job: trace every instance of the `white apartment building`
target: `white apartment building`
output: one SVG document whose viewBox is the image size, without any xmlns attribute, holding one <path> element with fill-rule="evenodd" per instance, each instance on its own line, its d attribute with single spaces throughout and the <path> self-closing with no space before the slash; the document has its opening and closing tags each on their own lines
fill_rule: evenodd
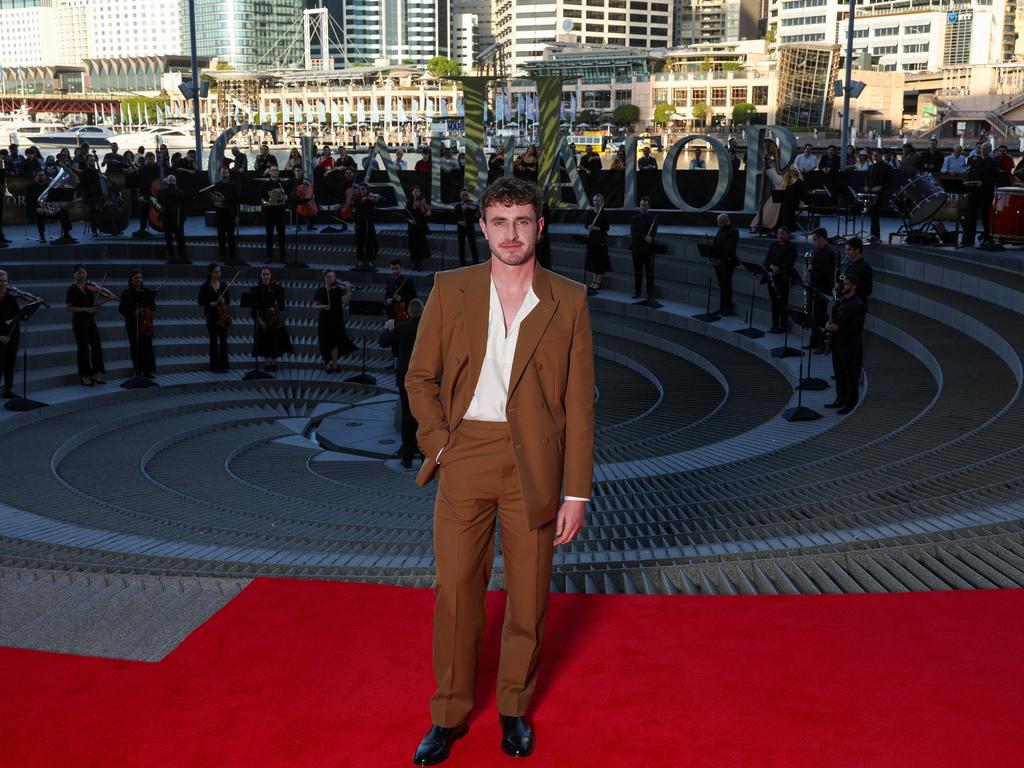
<svg viewBox="0 0 1024 768">
<path fill-rule="evenodd" d="M 579 43 L 595 45 L 618 45 L 639 48 L 668 48 L 673 41 L 673 10 L 671 1 L 636 0 L 495 0 L 492 7 L 494 36 L 504 70 L 511 74 L 522 74 L 524 63 L 541 59 L 545 46 L 557 40 L 574 40 Z"/>
<path fill-rule="evenodd" d="M 90 58 L 101 58 L 176 55 L 182 53 L 183 41 L 181 26 L 181 14 L 178 0 L 88 0 L 87 5 L 92 17 L 90 36 Z"/>
<path fill-rule="evenodd" d="M 853 46 L 857 64 L 874 67 L 883 72 L 937 71 L 946 66 L 974 64 L 995 64 L 1012 58 L 1014 50 L 1015 12 L 1008 12 L 1007 3 L 1015 5 L 1016 0 L 973 0 L 950 4 L 948 0 L 868 0 L 857 5 Z M 848 3 L 835 0 L 773 0 L 769 18 L 776 31 L 776 45 L 840 44 L 845 52 Z"/>
<path fill-rule="evenodd" d="M 451 56 L 450 0 L 346 0 L 343 10 L 344 47 L 348 64 L 362 63 L 423 66 L 436 55 Z"/>
<path fill-rule="evenodd" d="M 451 58 L 459 64 L 464 72 L 472 72 L 476 66 L 476 58 L 480 50 L 478 36 L 476 32 L 479 27 L 479 17 L 472 13 L 461 13 L 453 16 L 452 35 L 452 53 Z"/>
<path fill-rule="evenodd" d="M 7 67 L 23 67 L 58 63 L 59 47 L 54 31 L 57 23 L 58 9 L 54 0 L 23 0 L 23 2 L 5 3 L 0 12 L 0 65 Z"/>
</svg>

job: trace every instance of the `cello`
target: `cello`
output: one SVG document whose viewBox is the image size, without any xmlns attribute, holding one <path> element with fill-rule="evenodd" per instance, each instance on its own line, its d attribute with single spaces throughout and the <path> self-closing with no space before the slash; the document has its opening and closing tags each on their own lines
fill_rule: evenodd
<svg viewBox="0 0 1024 768">
<path fill-rule="evenodd" d="M 148 217 L 149 224 L 158 232 L 163 232 L 164 228 L 162 217 L 162 207 L 157 198 L 157 194 L 162 186 L 165 174 L 163 158 L 161 154 L 157 161 L 159 169 L 159 178 L 152 181 L 148 191 L 150 202 Z"/>
<path fill-rule="evenodd" d="M 295 209 L 297 215 L 311 219 L 315 218 L 318 213 L 318 206 L 314 198 L 314 192 L 312 184 L 308 180 L 300 179 L 293 190 L 292 196 Z"/>
</svg>

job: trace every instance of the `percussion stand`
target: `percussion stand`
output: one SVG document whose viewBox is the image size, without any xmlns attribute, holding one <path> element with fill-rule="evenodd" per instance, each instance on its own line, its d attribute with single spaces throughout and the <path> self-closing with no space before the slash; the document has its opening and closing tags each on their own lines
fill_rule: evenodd
<svg viewBox="0 0 1024 768">
<path fill-rule="evenodd" d="M 853 187 L 848 187 L 849 194 L 851 195 L 852 199 L 857 201 L 857 212 L 854 219 L 856 227 L 856 231 L 855 236 L 861 239 L 865 244 L 869 241 L 870 233 L 865 230 L 864 223 L 865 215 L 868 211 L 868 207 Z M 881 201 L 880 196 L 873 193 L 864 193 L 874 195 L 876 199 L 875 205 L 880 205 Z"/>
<path fill-rule="evenodd" d="M 961 248 L 961 220 L 963 212 L 963 202 L 966 195 L 966 189 L 963 178 L 941 178 L 939 181 L 944 191 L 949 195 L 956 195 L 957 204 L 956 205 L 955 228 L 955 240 L 954 245 L 955 249 Z"/>
</svg>

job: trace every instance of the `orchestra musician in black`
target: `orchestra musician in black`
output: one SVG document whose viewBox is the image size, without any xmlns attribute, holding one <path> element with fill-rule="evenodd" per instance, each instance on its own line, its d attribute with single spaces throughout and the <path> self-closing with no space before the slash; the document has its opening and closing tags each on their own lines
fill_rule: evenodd
<svg viewBox="0 0 1024 768">
<path fill-rule="evenodd" d="M 66 209 L 59 203 L 46 201 L 40 202 L 40 198 L 49 185 L 45 172 L 41 169 L 35 171 L 32 182 L 28 186 L 25 191 L 26 214 L 29 221 L 35 221 L 41 243 L 46 243 L 45 230 L 45 222 L 55 220 L 59 222 L 62 234 L 60 238 L 54 240 L 52 244 L 72 244 L 78 241 L 71 237 L 72 226 L 70 217 Z"/>
<path fill-rule="evenodd" d="M 286 209 L 290 196 L 290 181 L 280 177 L 279 167 L 275 164 L 267 166 L 267 177 L 264 181 L 264 186 L 261 197 L 261 205 L 266 237 L 266 261 L 270 263 L 274 262 L 274 235 L 276 231 L 281 263 L 286 262 Z"/>
<path fill-rule="evenodd" d="M 223 262 L 233 265 L 243 266 L 238 259 L 237 251 L 236 230 L 238 223 L 240 196 L 238 188 L 231 178 L 230 168 L 222 167 L 219 173 L 219 180 L 210 191 L 210 197 L 214 210 L 215 225 L 217 230 L 219 259 Z"/>
<path fill-rule="evenodd" d="M 863 359 L 863 331 L 866 315 L 866 307 L 857 294 L 859 283 L 857 275 L 845 275 L 837 289 L 837 296 L 826 329 L 830 335 L 836 394 L 835 400 L 824 407 L 837 410 L 837 414 L 847 414 L 853 410 L 859 400 L 859 382 Z"/>
<path fill-rule="evenodd" d="M 480 218 L 479 207 L 471 200 L 469 190 L 464 188 L 460 192 L 460 200 L 456 207 L 457 239 L 460 266 L 467 266 L 466 253 L 467 247 L 471 256 L 473 264 L 479 263 L 476 236 L 477 223 Z"/>
<path fill-rule="evenodd" d="M 388 318 L 402 320 L 406 319 L 409 305 L 413 299 L 417 298 L 417 290 L 414 280 L 409 276 L 402 274 L 401 261 L 396 258 L 391 260 L 390 265 L 391 276 L 386 283 L 384 305 L 385 313 Z"/>
<path fill-rule="evenodd" d="M 164 170 L 162 166 L 157 163 L 156 155 L 152 152 L 145 152 L 144 157 L 144 163 L 137 173 L 137 177 L 139 228 L 138 232 L 149 236 L 148 226 L 151 203 L 151 190 L 154 182 L 161 180 Z"/>
<path fill-rule="evenodd" d="M 378 252 L 378 243 L 374 220 L 374 216 L 377 204 L 380 200 L 380 196 L 369 191 L 369 187 L 364 181 L 356 186 L 353 196 L 354 207 L 353 214 L 353 221 L 355 229 L 356 243 L 357 268 L 370 271 L 375 271 L 375 262 Z"/>
<path fill-rule="evenodd" d="M 1002 171 L 998 163 L 991 155 L 991 146 L 987 141 L 979 146 L 979 154 L 971 160 L 965 185 L 968 189 L 967 204 L 964 209 L 962 224 L 962 247 L 973 247 L 975 239 L 978 218 L 981 217 L 982 231 L 981 242 L 990 241 L 990 214 L 994 199 L 995 189 L 999 183 Z"/>
<path fill-rule="evenodd" d="M 209 340 L 209 370 L 213 372 L 225 372 L 229 370 L 229 359 L 227 342 L 228 330 L 232 322 L 229 308 L 231 303 L 230 287 L 222 282 L 222 274 L 220 266 L 214 262 L 207 266 L 207 279 L 199 288 L 197 302 L 203 308 Z"/>
<path fill-rule="evenodd" d="M 17 397 L 13 388 L 20 336 L 20 325 L 15 321 L 22 310 L 18 302 L 23 301 L 27 303 L 42 303 L 39 298 L 17 290 L 10 286 L 7 272 L 0 269 L 0 362 L 3 374 L 3 399 L 12 399 Z"/>
<path fill-rule="evenodd" d="M 106 383 L 99 375 L 105 372 L 102 350 L 102 344 L 95 316 L 96 311 L 106 303 L 114 298 L 113 293 L 89 280 L 87 270 L 84 265 L 78 264 L 73 269 L 74 282 L 68 289 L 66 295 L 66 308 L 72 315 L 72 327 L 77 349 L 77 370 L 83 386 L 90 386 Z"/>
<path fill-rule="evenodd" d="M 253 357 L 264 357 L 266 370 L 273 372 L 278 370 L 277 364 L 281 355 L 291 353 L 293 349 L 287 330 L 284 324 L 285 298 L 284 289 L 274 279 L 270 267 L 262 267 L 259 272 L 259 281 L 252 291 L 253 301 L 252 315 L 257 325 L 253 348 Z"/>
<path fill-rule="evenodd" d="M 640 298 L 646 272 L 646 282 L 647 298 L 653 298 L 654 285 L 653 264 L 655 249 L 655 239 L 657 231 L 657 217 L 650 212 L 650 197 L 642 196 L 639 201 L 639 213 L 631 219 L 631 251 L 634 270 L 634 291 L 633 298 Z"/>
<path fill-rule="evenodd" d="M 846 244 L 846 257 L 842 266 L 842 274 L 856 277 L 857 286 L 856 291 L 857 296 L 863 304 L 866 312 L 869 305 L 869 301 L 873 288 L 873 271 L 871 267 L 863 257 L 863 243 L 860 238 L 849 238 Z"/>
<path fill-rule="evenodd" d="M 789 229 L 781 225 L 777 230 L 777 240 L 770 245 L 762 264 L 769 275 L 765 279 L 769 286 L 769 296 L 772 313 L 772 323 L 769 333 L 784 333 L 789 326 L 788 312 L 791 280 L 797 256 L 796 246 L 791 242 Z"/>
<path fill-rule="evenodd" d="M 134 375 L 149 378 L 155 378 L 156 368 L 153 340 L 154 336 L 154 317 L 156 306 L 156 292 L 145 287 L 142 273 L 136 269 L 129 277 L 128 287 L 122 292 L 118 309 L 124 319 L 126 332 L 129 342 Z"/>
<path fill-rule="evenodd" d="M 430 258 L 430 250 L 428 238 L 429 228 L 427 220 L 431 214 L 431 210 L 419 186 L 414 186 L 411 191 L 411 196 L 406 205 L 407 235 L 412 267 L 416 270 L 421 270 L 423 261 Z"/>
<path fill-rule="evenodd" d="M 4 208 L 5 210 L 7 192 L 6 183 L 6 175 L 7 171 L 6 167 L 8 151 L 5 149 L 0 151 L 0 248 L 7 247 L 11 242 L 4 233 L 3 228 Z"/>
<path fill-rule="evenodd" d="M 168 263 L 190 263 L 187 254 L 185 239 L 185 224 L 188 212 L 189 198 L 182 190 L 178 188 L 176 175 L 170 174 L 165 177 L 157 194 L 155 204 L 159 207 L 163 228 Z M 178 250 L 175 254 L 175 243 Z"/>
<path fill-rule="evenodd" d="M 356 348 L 346 330 L 344 309 L 350 298 L 349 284 L 337 282 L 335 271 L 327 269 L 323 274 L 323 284 L 316 289 L 313 300 L 313 307 L 318 310 L 318 318 L 317 333 L 320 352 L 327 373 L 339 373 L 338 358 L 349 354 Z"/>
<path fill-rule="evenodd" d="M 870 231 L 872 242 L 880 242 L 880 213 L 884 200 L 884 195 L 893 175 L 893 168 L 881 158 L 881 153 L 876 149 L 872 153 L 872 164 L 866 173 L 865 191 L 874 196 L 873 201 L 867 206 L 870 219 Z"/>
<path fill-rule="evenodd" d="M 812 327 L 810 346 L 818 354 L 825 354 L 825 338 L 823 329 L 828 317 L 828 303 L 827 296 L 833 289 L 836 284 L 839 264 L 838 256 L 829 244 L 827 229 L 819 227 L 812 232 L 812 249 L 804 278 L 817 293 L 813 294 L 811 303 Z"/>
<path fill-rule="evenodd" d="M 732 298 L 733 291 L 732 281 L 734 272 L 739 262 L 736 251 L 738 246 L 739 232 L 732 224 L 729 216 L 725 214 L 720 214 L 717 219 L 718 230 L 712 243 L 715 256 L 712 262 L 719 288 L 719 307 L 714 313 L 723 316 L 733 315 L 734 311 L 734 304 Z"/>
<path fill-rule="evenodd" d="M 585 259 L 585 271 L 592 273 L 593 279 L 588 286 L 588 295 L 595 295 L 601 290 L 604 275 L 609 271 L 611 266 L 610 262 L 607 237 L 610 225 L 610 221 L 605 210 L 605 200 L 603 195 L 599 193 L 594 195 L 592 202 L 593 208 L 587 211 L 585 221 L 587 236 Z"/>
<path fill-rule="evenodd" d="M 423 311 L 423 303 L 418 299 L 411 299 L 408 308 L 408 318 L 399 322 L 390 317 L 385 324 L 385 330 L 379 340 L 380 347 L 391 347 L 395 360 L 395 370 L 396 382 L 400 397 L 402 445 L 398 452 L 403 468 L 412 468 L 412 457 L 420 453 L 416 438 L 418 424 L 411 412 L 405 382 L 418 330 L 419 321 Z"/>
</svg>

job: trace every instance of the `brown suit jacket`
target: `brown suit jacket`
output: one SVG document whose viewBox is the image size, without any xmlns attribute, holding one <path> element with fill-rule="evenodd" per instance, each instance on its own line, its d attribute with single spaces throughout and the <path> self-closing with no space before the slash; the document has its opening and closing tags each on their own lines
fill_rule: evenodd
<svg viewBox="0 0 1024 768">
<path fill-rule="evenodd" d="M 521 323 L 509 386 L 506 414 L 531 529 L 545 524 L 556 516 L 563 488 L 566 496 L 591 497 L 594 436 L 594 367 L 590 318 L 585 287 L 536 265 L 532 287 L 540 302 Z M 419 425 L 417 437 L 426 459 L 416 479 L 419 486 L 428 484 L 437 470 L 435 459 L 460 424 L 474 394 L 486 349 L 490 291 L 490 264 L 486 263 L 437 274 L 422 317 L 405 383 L 411 410 Z"/>
</svg>

